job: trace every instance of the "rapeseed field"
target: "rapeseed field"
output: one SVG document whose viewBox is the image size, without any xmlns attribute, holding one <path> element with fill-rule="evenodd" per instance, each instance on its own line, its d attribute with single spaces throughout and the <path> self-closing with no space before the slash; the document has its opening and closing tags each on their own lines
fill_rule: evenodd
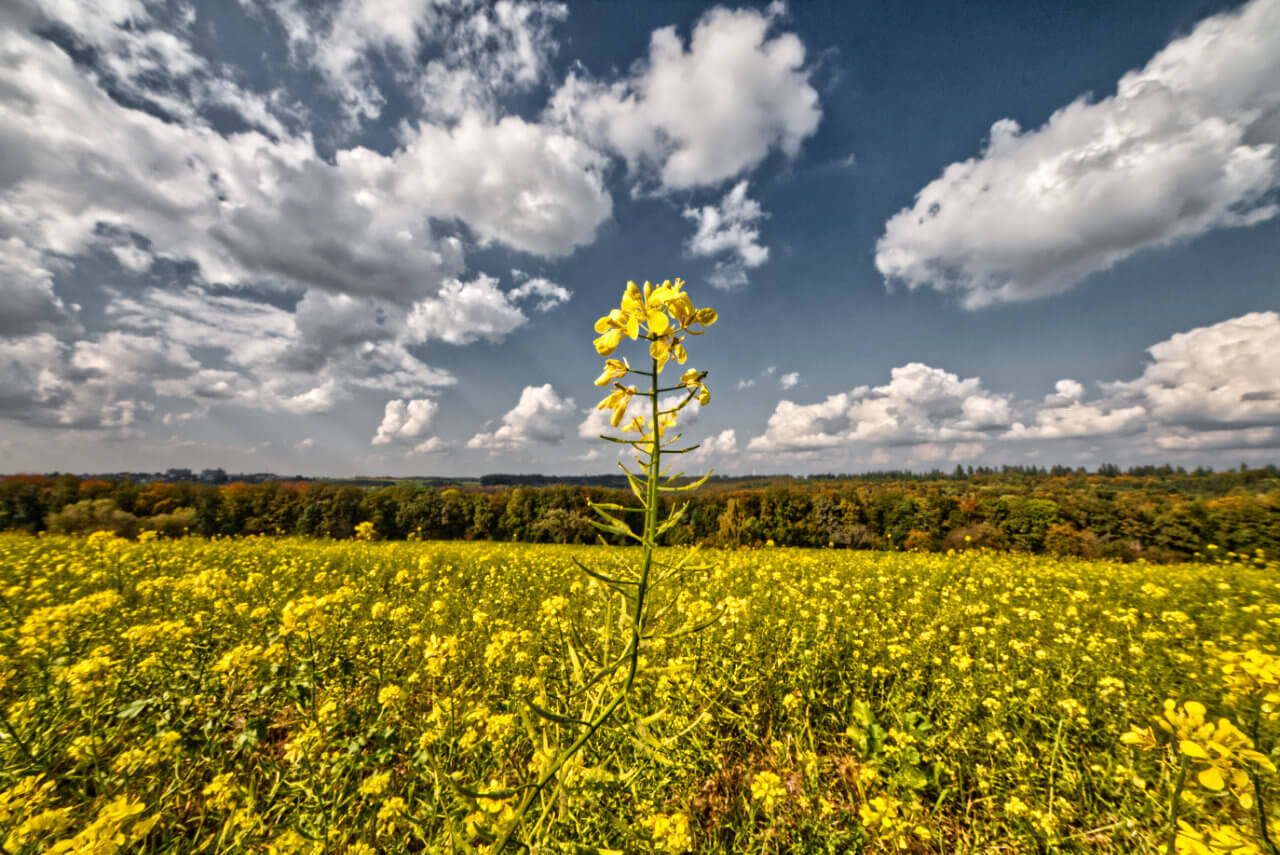
<svg viewBox="0 0 1280 855">
<path fill-rule="evenodd" d="M 1213 563 L 1166 566 L 1064 560 L 974 551 L 944 554 L 764 549 L 699 555 L 709 569 L 691 575 L 666 603 L 677 624 L 705 627 L 650 640 L 625 708 L 565 765 L 526 820 L 537 851 L 582 852 L 1267 852 L 1274 833 L 1259 817 L 1278 812 L 1274 768 L 1279 667 L 1270 657 L 1280 639 L 1280 566 L 1259 556 L 1224 556 Z M 0 535 L 0 838 L 7 853 L 222 852 L 457 852 L 483 849 L 513 812 L 513 796 L 554 747 L 545 719 L 530 715 L 593 667 L 580 656 L 610 623 L 627 624 L 602 583 L 582 573 L 577 562 L 622 573 L 637 551 L 616 548 L 271 539 L 126 541 L 103 533 L 85 539 Z"/>
</svg>

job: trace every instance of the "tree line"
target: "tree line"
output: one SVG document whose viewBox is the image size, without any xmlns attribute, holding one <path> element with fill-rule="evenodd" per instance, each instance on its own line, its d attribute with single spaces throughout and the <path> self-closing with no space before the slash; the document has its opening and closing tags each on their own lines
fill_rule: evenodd
<svg viewBox="0 0 1280 855">
<path fill-rule="evenodd" d="M 1211 550 L 1280 553 L 1280 473 L 1274 468 L 1247 470 L 1191 473 L 1155 470 L 1143 474 L 1060 472 L 1022 469 L 929 479 L 836 478 L 770 479 L 749 489 L 717 488 L 679 495 L 689 505 L 679 525 L 666 534 L 665 543 L 735 547 L 764 545 L 874 549 L 962 549 L 979 547 L 1065 555 L 1161 561 L 1184 559 Z M 352 537 L 358 524 L 372 521 L 376 536 L 385 539 L 458 539 L 569 543 L 596 542 L 588 501 L 636 505 L 629 491 L 574 485 L 447 488 L 408 483 L 376 488 L 324 482 L 199 483 L 16 474 L 0 481 L 0 529 L 81 533 L 107 529 L 129 538 L 148 529 L 166 536 L 291 535 L 334 538 Z"/>
</svg>

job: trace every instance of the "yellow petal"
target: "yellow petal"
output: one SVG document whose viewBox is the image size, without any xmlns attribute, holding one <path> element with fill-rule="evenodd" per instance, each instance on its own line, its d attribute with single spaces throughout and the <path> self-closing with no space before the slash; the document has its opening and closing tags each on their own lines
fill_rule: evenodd
<svg viewBox="0 0 1280 855">
<path fill-rule="evenodd" d="M 639 316 L 635 313 L 631 313 L 626 320 L 626 334 L 633 340 L 637 338 L 639 330 Z"/>
<path fill-rule="evenodd" d="M 624 312 L 639 312 L 643 307 L 643 299 L 640 292 L 635 283 L 629 281 L 621 302 L 621 307 Z"/>
<path fill-rule="evenodd" d="M 665 312 L 660 309 L 648 311 L 646 322 L 651 333 L 657 335 L 664 335 L 670 327 L 669 319 Z"/>
<path fill-rule="evenodd" d="M 605 333 L 612 325 L 608 316 L 604 316 L 597 320 L 594 325 L 594 331 L 599 334 Z"/>
<path fill-rule="evenodd" d="M 1197 776 L 1201 785 L 1207 789 L 1214 791 L 1220 791 L 1225 786 L 1225 782 L 1219 770 L 1215 767 L 1210 767 L 1201 771 Z"/>
<path fill-rule="evenodd" d="M 608 330 L 602 335 L 595 339 L 593 343 L 598 353 L 603 356 L 607 356 L 615 350 L 621 339 L 622 330 L 616 328 Z"/>
<path fill-rule="evenodd" d="M 1181 740 L 1180 745 L 1180 749 L 1183 754 L 1190 757 L 1198 759 L 1209 759 L 1209 755 L 1202 746 L 1195 742 L 1190 740 Z"/>
<path fill-rule="evenodd" d="M 718 317 L 716 311 L 710 308 L 704 308 L 697 311 L 697 321 L 708 326 L 715 324 Z"/>
<path fill-rule="evenodd" d="M 687 360 L 687 351 L 682 343 L 677 343 L 674 349 L 675 356 L 680 364 L 684 364 Z"/>
</svg>

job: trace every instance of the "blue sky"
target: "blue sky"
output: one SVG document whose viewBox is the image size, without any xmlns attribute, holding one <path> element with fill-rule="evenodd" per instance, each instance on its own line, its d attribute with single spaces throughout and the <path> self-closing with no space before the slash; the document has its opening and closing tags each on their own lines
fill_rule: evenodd
<svg viewBox="0 0 1280 855">
<path fill-rule="evenodd" d="M 1233 465 L 1276 461 L 1280 429 L 1280 0 L 1103 4 L 804 3 L 736 6 L 445 0 L 173 3 L 20 0 L 0 15 L 0 471 L 117 471 L 187 466 L 319 475 L 609 472 L 615 452 L 599 440 L 592 322 L 616 303 L 626 281 L 684 277 L 696 302 L 717 308 L 722 321 L 690 346 L 692 363 L 708 370 L 713 403 L 687 420 L 686 434 L 705 442 L 698 464 L 726 472 L 836 472 L 1009 463 Z"/>
</svg>

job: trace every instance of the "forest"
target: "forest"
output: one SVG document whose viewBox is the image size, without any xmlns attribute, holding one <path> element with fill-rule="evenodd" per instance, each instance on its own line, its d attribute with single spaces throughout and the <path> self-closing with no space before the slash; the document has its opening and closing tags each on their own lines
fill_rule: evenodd
<svg viewBox="0 0 1280 855">
<path fill-rule="evenodd" d="M 1106 465 L 1097 471 L 1013 467 L 940 473 L 713 480 L 699 490 L 676 495 L 689 504 L 680 523 L 665 535 L 665 543 L 729 547 L 777 546 L 938 551 L 978 548 L 1128 560 L 1173 561 L 1221 552 L 1280 553 L 1280 472 L 1274 466 L 1218 472 L 1151 467 L 1126 471 Z M 592 543 L 598 540 L 589 501 L 636 505 L 630 491 L 578 484 L 528 486 L 506 477 L 447 487 L 419 483 L 292 481 L 210 483 L 59 475 L 10 475 L 0 482 L 0 529 L 74 534 L 106 530 L 128 538 L 149 530 L 166 537 L 264 535 L 349 539 L 361 522 L 372 522 L 378 539 Z"/>
</svg>

